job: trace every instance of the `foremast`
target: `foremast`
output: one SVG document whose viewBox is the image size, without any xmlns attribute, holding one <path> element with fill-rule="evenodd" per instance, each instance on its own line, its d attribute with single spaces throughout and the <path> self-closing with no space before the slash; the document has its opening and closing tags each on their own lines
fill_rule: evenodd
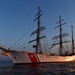
<svg viewBox="0 0 75 75">
<path fill-rule="evenodd" d="M 41 53 L 43 51 L 40 50 L 39 52 L 40 40 L 41 39 L 47 37 L 45 36 L 40 36 L 40 32 L 46 28 L 43 26 L 41 28 L 40 21 L 40 17 L 44 14 L 41 14 L 42 9 L 41 11 L 39 6 L 38 9 L 38 13 L 34 16 L 37 16 L 35 20 L 34 19 L 34 23 L 37 19 L 37 30 L 33 31 L 31 34 L 31 36 L 35 34 L 36 34 L 36 39 L 33 40 L 28 43 L 30 43 L 36 41 L 36 45 L 34 45 L 32 46 L 36 49 L 36 53 Z"/>
</svg>

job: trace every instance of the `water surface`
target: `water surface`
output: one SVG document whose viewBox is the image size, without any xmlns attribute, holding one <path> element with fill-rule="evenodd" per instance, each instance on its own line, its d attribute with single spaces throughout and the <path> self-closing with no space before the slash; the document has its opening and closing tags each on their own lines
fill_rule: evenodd
<svg viewBox="0 0 75 75">
<path fill-rule="evenodd" d="M 75 62 L 69 63 L 48 63 L 34 64 L 29 64 L 19 65 L 15 65 L 11 62 L 13 61 L 1 61 L 0 64 L 0 75 L 75 75 Z"/>
</svg>

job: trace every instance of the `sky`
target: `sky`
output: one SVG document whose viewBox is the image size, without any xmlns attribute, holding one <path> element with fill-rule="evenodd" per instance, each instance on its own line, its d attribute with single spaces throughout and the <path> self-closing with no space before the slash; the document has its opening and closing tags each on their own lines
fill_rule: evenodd
<svg viewBox="0 0 75 75">
<path fill-rule="evenodd" d="M 41 17 L 41 25 L 45 26 L 47 31 L 46 30 L 46 35 L 48 39 L 49 42 L 51 42 L 52 37 L 57 35 L 58 33 L 59 35 L 59 29 L 53 29 L 57 26 L 59 26 L 55 23 L 59 21 L 59 17 L 61 14 L 61 18 L 64 19 L 63 23 L 67 23 L 63 26 L 63 32 L 68 32 L 70 35 L 70 36 L 66 38 L 71 40 L 71 29 L 71 25 L 73 25 L 74 31 L 75 33 L 75 0 L 0 0 L 0 45 L 2 45 L 6 47 L 7 48 L 12 47 L 12 49 L 18 49 L 16 50 L 20 49 L 19 50 L 23 49 L 23 47 L 28 47 L 30 49 L 27 44 L 29 41 L 35 38 L 35 36 L 31 36 L 30 38 L 30 35 L 32 31 L 36 30 L 37 24 L 37 22 L 33 22 L 35 18 L 35 14 L 36 14 L 38 10 L 38 7 L 39 5 L 42 10 L 43 15 Z M 75 38 L 75 34 L 74 32 L 74 36 Z M 31 43 L 30 46 L 32 45 Z"/>
</svg>

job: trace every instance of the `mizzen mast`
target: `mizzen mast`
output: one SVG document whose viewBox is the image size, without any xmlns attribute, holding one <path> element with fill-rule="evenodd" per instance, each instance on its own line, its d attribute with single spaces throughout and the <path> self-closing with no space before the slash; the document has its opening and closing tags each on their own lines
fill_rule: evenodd
<svg viewBox="0 0 75 75">
<path fill-rule="evenodd" d="M 45 36 L 40 36 L 40 32 L 46 28 L 43 26 L 41 28 L 40 23 L 40 17 L 44 14 L 41 14 L 42 9 L 41 11 L 39 6 L 38 8 L 38 13 L 34 16 L 37 16 L 35 20 L 34 19 L 34 23 L 37 19 L 37 30 L 33 31 L 31 34 L 31 36 L 35 34 L 38 35 L 35 37 L 37 38 L 29 42 L 30 43 L 36 41 L 36 45 L 33 45 L 34 48 L 36 48 L 36 53 L 42 52 L 40 50 L 39 52 L 40 40 L 41 39 L 47 37 Z"/>
<path fill-rule="evenodd" d="M 73 26 L 71 26 L 72 38 L 72 54 L 74 54 L 74 43 L 73 32 Z"/>
</svg>

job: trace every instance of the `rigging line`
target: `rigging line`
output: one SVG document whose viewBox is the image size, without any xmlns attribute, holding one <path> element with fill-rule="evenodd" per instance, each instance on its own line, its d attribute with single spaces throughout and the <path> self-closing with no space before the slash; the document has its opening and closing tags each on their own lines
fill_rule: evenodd
<svg viewBox="0 0 75 75">
<path fill-rule="evenodd" d="M 16 46 L 16 49 L 23 46 L 24 45 L 28 44 L 28 41 L 24 43 L 23 44 L 18 46 L 17 48 Z M 26 39 L 27 39 L 27 38 L 26 37 Z"/>
<path fill-rule="evenodd" d="M 43 40 L 46 46 L 46 48 L 47 52 L 51 52 L 49 50 L 49 44 L 46 38 L 43 39 Z M 45 35 L 46 34 L 44 30 L 43 35 Z"/>
<path fill-rule="evenodd" d="M 18 49 L 23 51 L 27 50 L 29 50 L 27 49 L 33 46 L 29 44 L 30 45 L 25 46 L 27 47 L 23 46 L 16 48 L 17 51 Z M 23 50 L 23 49 L 24 49 L 25 50 Z"/>
<path fill-rule="evenodd" d="M 68 50 L 68 46 L 67 45 L 69 44 L 64 43 L 67 50 Z M 66 39 L 64 38 L 63 38 L 64 40 Z"/>
<path fill-rule="evenodd" d="M 23 33 L 20 34 L 13 37 L 13 36 L 12 34 L 12 38 L 6 40 L 5 42 L 7 43 L 7 40 L 9 42 L 13 39 L 14 39 L 22 34 Z"/>
<path fill-rule="evenodd" d="M 26 47 L 27 42 L 15 48 L 16 49 L 21 47 L 25 45 Z"/>
<path fill-rule="evenodd" d="M 49 30 L 47 28 L 46 32 L 50 35 L 51 35 Z M 52 41 L 52 37 L 51 39 L 47 42 L 51 42 Z"/>
<path fill-rule="evenodd" d="M 27 45 L 31 45 L 27 43 L 29 42 L 28 41 L 22 44 L 15 48 L 17 49 L 21 47 L 25 47 L 25 48 L 29 46 Z"/>
<path fill-rule="evenodd" d="M 48 34 L 50 35 L 50 31 L 47 29 Z"/>
<path fill-rule="evenodd" d="M 23 45 L 26 44 L 25 42 Z M 34 28 L 33 26 L 32 29 Z M 22 45 L 21 44 L 21 46 L 22 46 Z M 19 47 L 19 46 L 18 45 L 18 47 Z"/>
<path fill-rule="evenodd" d="M 57 51 L 58 53 L 59 51 L 59 47 L 56 47 L 59 45 L 55 46 L 55 48 Z"/>
<path fill-rule="evenodd" d="M 10 46 L 12 47 L 18 42 L 26 35 L 34 28 L 34 26 L 30 29 L 28 29 L 30 30 L 26 33 L 20 38 L 13 44 Z"/>
</svg>

